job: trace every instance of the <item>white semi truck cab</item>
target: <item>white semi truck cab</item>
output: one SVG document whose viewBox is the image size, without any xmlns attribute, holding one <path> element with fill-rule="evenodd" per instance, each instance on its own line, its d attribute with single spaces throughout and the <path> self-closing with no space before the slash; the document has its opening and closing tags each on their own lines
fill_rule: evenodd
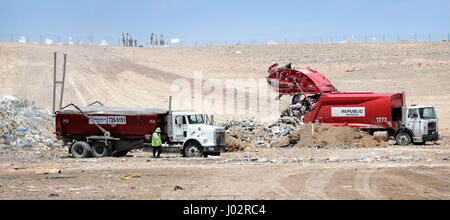
<svg viewBox="0 0 450 220">
<path fill-rule="evenodd" d="M 167 114 L 167 125 L 169 144 L 178 144 L 182 146 L 182 154 L 187 157 L 212 156 L 220 156 L 221 152 L 225 152 L 226 145 L 225 132 L 223 128 L 213 126 L 213 116 L 209 116 L 200 112 L 174 111 Z"/>
<path fill-rule="evenodd" d="M 419 144 L 424 144 L 428 141 L 436 141 L 439 139 L 438 126 L 438 121 L 434 107 L 430 106 L 421 106 L 414 105 L 403 108 L 403 118 L 402 120 L 403 126 L 398 132 L 396 139 L 398 145 L 408 145 L 412 143 Z"/>
</svg>

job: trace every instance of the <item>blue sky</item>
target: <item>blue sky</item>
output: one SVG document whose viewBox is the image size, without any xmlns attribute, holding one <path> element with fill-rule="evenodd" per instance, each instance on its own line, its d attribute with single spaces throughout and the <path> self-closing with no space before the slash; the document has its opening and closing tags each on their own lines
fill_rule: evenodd
<svg viewBox="0 0 450 220">
<path fill-rule="evenodd" d="M 441 37 L 446 39 L 450 28 L 450 1 L 444 0 L 320 0 L 313 1 L 293 0 L 169 0 L 162 1 L 150 0 L 0 0 L 0 40 L 9 40 L 11 35 L 15 37 L 26 36 L 33 41 L 39 41 L 39 36 L 66 39 L 70 35 L 75 41 L 78 36 L 85 42 L 92 32 L 96 41 L 106 38 L 116 45 L 122 32 L 129 32 L 141 40 L 153 32 L 163 33 L 169 38 L 181 38 L 184 42 L 217 43 L 244 41 L 242 42 L 275 40 L 282 43 L 286 37 L 291 42 L 306 41 L 329 41 L 332 37 L 335 42 L 355 35 L 355 41 L 362 41 L 365 35 L 376 36 L 380 39 L 383 35 L 390 40 L 400 34 L 404 38 L 411 38 L 411 33 L 420 34 L 420 39 L 427 38 L 428 33 L 432 33 L 434 38 Z"/>
</svg>

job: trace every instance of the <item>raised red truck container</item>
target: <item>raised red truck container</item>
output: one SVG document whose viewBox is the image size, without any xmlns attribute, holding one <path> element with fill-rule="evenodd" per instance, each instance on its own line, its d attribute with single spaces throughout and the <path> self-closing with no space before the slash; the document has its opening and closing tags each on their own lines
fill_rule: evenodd
<svg viewBox="0 0 450 220">
<path fill-rule="evenodd" d="M 322 95 L 318 102 L 315 106 L 314 110 L 304 115 L 304 119 L 305 123 L 322 123 L 335 126 L 347 126 L 369 131 L 384 131 L 386 130 L 392 133 L 400 129 L 402 118 L 403 94 L 399 93 L 327 93 Z"/>
</svg>

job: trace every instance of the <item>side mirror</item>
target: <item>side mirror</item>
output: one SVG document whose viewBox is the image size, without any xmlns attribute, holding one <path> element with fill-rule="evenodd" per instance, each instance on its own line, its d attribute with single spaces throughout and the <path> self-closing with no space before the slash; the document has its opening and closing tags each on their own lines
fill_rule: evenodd
<svg viewBox="0 0 450 220">
<path fill-rule="evenodd" d="M 214 115 L 211 115 L 210 118 L 210 125 L 214 125 L 215 121 L 214 123 Z"/>
<path fill-rule="evenodd" d="M 181 117 L 177 117 L 176 120 L 176 124 L 180 126 L 183 124 L 183 118 Z"/>
</svg>

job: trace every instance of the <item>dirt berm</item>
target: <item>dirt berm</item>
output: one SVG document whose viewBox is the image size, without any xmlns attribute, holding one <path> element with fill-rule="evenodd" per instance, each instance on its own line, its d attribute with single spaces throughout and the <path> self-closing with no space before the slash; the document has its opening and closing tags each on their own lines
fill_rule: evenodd
<svg viewBox="0 0 450 220">
<path fill-rule="evenodd" d="M 321 124 L 305 124 L 303 127 L 286 137 L 283 141 L 273 144 L 272 147 L 316 147 L 323 148 L 327 147 L 350 148 L 379 148 L 388 146 L 387 142 L 377 139 L 365 132 L 358 129 L 347 127 L 338 127 Z M 313 135 L 312 125 L 314 128 L 314 133 Z"/>
<path fill-rule="evenodd" d="M 226 151 L 229 152 L 243 152 L 249 149 L 251 144 L 245 143 L 235 138 L 228 134 L 226 134 Z"/>
</svg>

